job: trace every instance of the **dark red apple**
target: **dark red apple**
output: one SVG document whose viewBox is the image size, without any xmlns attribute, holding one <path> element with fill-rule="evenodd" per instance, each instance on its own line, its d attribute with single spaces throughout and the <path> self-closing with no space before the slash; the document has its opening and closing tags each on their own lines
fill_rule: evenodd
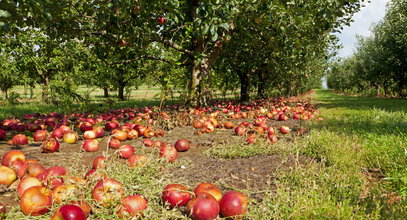
<svg viewBox="0 0 407 220">
<path fill-rule="evenodd" d="M 248 207 L 248 200 L 245 195 L 239 192 L 235 191 L 230 191 L 226 193 L 225 193 L 220 202 L 220 212 L 223 217 L 228 217 L 245 215 L 247 213 Z"/>
<path fill-rule="evenodd" d="M 61 139 L 63 137 L 64 133 L 64 131 L 60 128 L 58 128 L 54 130 L 51 135 L 53 135 L 51 136 L 59 139 Z"/>
<path fill-rule="evenodd" d="M 171 209 L 175 207 L 184 206 L 187 204 L 192 197 L 191 193 L 188 190 L 185 186 L 178 184 L 168 184 L 164 189 L 162 193 L 162 198 L 163 202 L 168 204 Z"/>
<path fill-rule="evenodd" d="M 190 146 L 190 142 L 188 140 L 184 139 L 180 139 L 175 143 L 175 147 L 178 152 L 181 152 L 189 150 Z"/>
<path fill-rule="evenodd" d="M 189 201 L 187 205 L 187 212 L 188 216 L 192 218 L 194 220 L 212 220 L 217 218 L 219 214 L 220 209 L 218 201 L 211 195 L 207 193 L 197 193 L 194 198 Z"/>
<path fill-rule="evenodd" d="M 96 137 L 97 138 L 99 138 L 104 136 L 105 132 L 106 131 L 102 128 L 104 127 L 97 126 L 93 128 L 94 133 L 95 131 Z"/>
<path fill-rule="evenodd" d="M 79 125 L 79 127 L 82 132 L 89 131 L 93 129 L 93 127 L 92 123 L 91 123 L 87 121 L 83 122 Z"/>
<path fill-rule="evenodd" d="M 77 205 L 67 204 L 68 205 L 64 205 L 57 209 L 53 215 L 51 216 L 51 220 L 86 220 L 86 215 L 82 209 L 78 206 Z"/>
<path fill-rule="evenodd" d="M 105 130 L 110 131 L 115 129 L 120 125 L 116 122 L 106 122 L 105 126 Z"/>
<path fill-rule="evenodd" d="M 6 131 L 2 129 L 0 129 L 0 140 L 5 140 L 6 138 Z"/>
<path fill-rule="evenodd" d="M 162 25 L 164 25 L 166 23 L 166 19 L 163 15 L 162 17 L 157 18 L 157 22 Z"/>
</svg>

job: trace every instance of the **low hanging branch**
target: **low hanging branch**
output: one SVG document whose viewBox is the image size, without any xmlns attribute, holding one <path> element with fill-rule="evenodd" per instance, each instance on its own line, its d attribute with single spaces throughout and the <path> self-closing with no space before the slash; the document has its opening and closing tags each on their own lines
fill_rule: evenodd
<svg viewBox="0 0 407 220">
<path fill-rule="evenodd" d="M 141 56 L 128 60 L 123 61 L 119 61 L 110 63 L 106 63 L 109 65 L 128 64 L 142 59 L 147 59 L 156 60 L 171 64 L 171 61 L 168 60 L 163 58 L 157 57 L 150 55 L 141 55 Z"/>
</svg>

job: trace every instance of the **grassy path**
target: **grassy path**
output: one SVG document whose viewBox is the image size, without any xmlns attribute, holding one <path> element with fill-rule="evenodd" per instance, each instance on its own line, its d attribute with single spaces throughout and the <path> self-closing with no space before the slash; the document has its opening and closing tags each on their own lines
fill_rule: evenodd
<svg viewBox="0 0 407 220">
<path fill-rule="evenodd" d="M 255 204 L 259 207 L 252 213 L 254 218 L 262 216 L 258 219 L 271 218 L 340 219 L 362 218 L 375 219 L 403 219 L 406 213 L 407 175 L 407 100 L 395 99 L 384 99 L 360 97 L 352 97 L 335 94 L 328 90 L 317 90 L 314 102 L 319 108 L 323 121 L 309 123 L 311 133 L 303 141 L 296 143 L 291 153 L 304 154 L 315 159 L 306 166 L 297 166 L 290 172 L 283 172 L 276 174 L 276 180 L 277 191 L 269 196 L 259 204 Z"/>
</svg>

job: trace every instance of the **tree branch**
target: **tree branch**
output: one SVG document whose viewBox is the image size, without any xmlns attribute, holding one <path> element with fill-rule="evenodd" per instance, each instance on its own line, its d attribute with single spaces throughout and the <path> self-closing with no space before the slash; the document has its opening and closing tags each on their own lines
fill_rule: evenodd
<svg viewBox="0 0 407 220">
<path fill-rule="evenodd" d="M 174 42 L 166 39 L 157 40 L 157 39 L 153 41 L 158 42 L 168 46 L 177 50 L 187 55 L 192 56 L 193 56 L 193 52 L 189 50 L 183 48 Z"/>
<path fill-rule="evenodd" d="M 156 60 L 171 64 L 172 63 L 168 60 L 163 58 L 157 57 L 150 55 L 141 55 L 141 56 L 128 60 L 123 61 L 119 61 L 110 63 L 106 63 L 109 65 L 126 64 L 128 64 L 139 60 L 144 59 Z"/>
</svg>

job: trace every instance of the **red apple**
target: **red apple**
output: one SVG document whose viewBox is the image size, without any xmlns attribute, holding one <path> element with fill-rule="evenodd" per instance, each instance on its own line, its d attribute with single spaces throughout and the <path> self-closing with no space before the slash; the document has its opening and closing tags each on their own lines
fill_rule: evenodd
<svg viewBox="0 0 407 220">
<path fill-rule="evenodd" d="M 206 193 L 199 193 L 195 195 L 196 197 L 190 200 L 187 205 L 187 212 L 188 216 L 192 218 L 194 220 L 212 220 L 217 218 L 219 214 L 220 209 L 218 201 L 212 196 L 210 194 Z"/>
<path fill-rule="evenodd" d="M 26 157 L 24 153 L 20 151 L 16 150 L 10 150 L 12 151 L 8 151 L 4 156 L 3 154 L 2 161 L 2 165 L 5 166 L 9 166 L 12 161 L 17 160 L 25 161 L 26 159 Z"/>
<path fill-rule="evenodd" d="M 141 166 L 145 164 L 146 161 L 147 163 L 148 158 L 146 156 L 142 155 L 133 155 L 128 158 L 129 165 L 130 167 L 134 167 Z"/>
<path fill-rule="evenodd" d="M 130 145 L 124 145 L 120 147 L 119 146 L 118 153 L 121 158 L 127 159 L 131 156 L 134 155 L 134 147 L 133 147 Z"/>
<path fill-rule="evenodd" d="M 92 191 L 92 198 L 101 205 L 105 206 L 112 203 L 112 201 L 119 199 L 123 196 L 123 189 L 122 184 L 117 181 L 116 180 L 107 178 L 107 179 L 100 180 L 95 186 Z"/>
<path fill-rule="evenodd" d="M 75 205 L 81 208 L 85 214 L 85 215 L 89 215 L 91 211 L 91 206 L 86 202 L 82 200 L 80 201 L 69 201 L 68 204 L 70 204 Z"/>
<path fill-rule="evenodd" d="M 42 173 L 46 171 L 46 168 L 42 165 L 39 163 L 28 163 L 28 165 L 27 170 L 29 175 L 33 177 L 35 177 Z"/>
<path fill-rule="evenodd" d="M 9 187 L 17 178 L 17 176 L 14 170 L 8 167 L 4 166 L 0 166 L 0 186 L 2 185 L 6 185 L 4 186 Z"/>
<path fill-rule="evenodd" d="M 45 130 L 37 130 L 33 135 L 34 141 L 37 142 L 43 141 L 47 138 L 48 134 L 49 133 Z"/>
<path fill-rule="evenodd" d="M 246 128 L 242 126 L 239 126 L 235 128 L 235 134 L 239 136 L 243 136 L 246 132 Z"/>
<path fill-rule="evenodd" d="M 57 152 L 59 149 L 60 144 L 56 138 L 50 137 L 51 138 L 47 138 L 42 144 L 42 151 L 46 153 L 50 153 Z"/>
<path fill-rule="evenodd" d="M 58 128 L 54 130 L 51 135 L 53 135 L 51 136 L 59 139 L 60 139 L 62 138 L 64 134 L 64 130 L 62 128 Z"/>
<path fill-rule="evenodd" d="M 121 204 L 118 208 L 117 213 L 121 219 L 122 218 L 137 217 L 141 217 L 142 215 L 142 211 L 146 209 L 147 209 L 147 203 L 148 203 L 144 196 L 143 196 L 139 194 L 135 194 L 137 195 L 127 196 L 122 198 L 121 200 Z"/>
<path fill-rule="evenodd" d="M 28 176 L 29 177 L 24 177 L 19 183 L 17 189 L 17 194 L 20 199 L 22 195 L 28 188 L 29 188 L 33 186 L 42 186 L 42 183 L 38 179 L 34 177 Z"/>
<path fill-rule="evenodd" d="M 14 136 L 12 140 L 12 144 L 15 146 L 28 144 L 28 139 L 26 135 L 22 134 L 18 134 Z"/>
<path fill-rule="evenodd" d="M 93 128 L 93 127 L 92 123 L 85 121 L 86 122 L 82 122 L 79 126 L 79 129 L 83 132 L 92 130 Z"/>
<path fill-rule="evenodd" d="M 96 138 L 99 138 L 104 136 L 105 132 L 106 131 L 102 128 L 104 127 L 97 126 L 93 128 L 93 132 L 96 134 Z"/>
<path fill-rule="evenodd" d="M 190 146 L 190 142 L 188 140 L 184 139 L 180 139 L 175 143 L 175 147 L 178 152 L 181 152 L 189 150 Z"/>
<path fill-rule="evenodd" d="M 64 176 L 65 176 L 67 172 L 65 168 L 64 167 L 56 166 L 55 167 L 51 167 L 39 176 L 36 177 L 40 179 L 45 181 L 45 185 L 54 187 L 57 186 L 62 185 L 64 182 Z"/>
<path fill-rule="evenodd" d="M 105 167 L 105 163 L 106 157 L 104 156 L 99 156 L 94 159 L 92 169 L 103 168 Z"/>
<path fill-rule="evenodd" d="M 188 190 L 185 186 L 178 184 L 168 184 L 164 189 L 162 193 L 162 198 L 163 202 L 168 204 L 171 209 L 175 207 L 184 206 L 187 204 L 192 197 L 191 192 L 190 194 Z"/>
<path fill-rule="evenodd" d="M 121 144 L 120 140 L 118 140 L 113 138 L 111 139 L 110 139 L 109 143 L 109 147 L 114 149 L 118 149 L 121 145 Z"/>
<path fill-rule="evenodd" d="M 52 205 L 52 200 L 51 191 L 48 189 L 44 187 L 40 186 L 34 186 L 29 188 L 22 194 L 20 202 L 20 206 L 23 213 L 26 215 L 38 216 L 47 213 L 50 209 Z"/>
<path fill-rule="evenodd" d="M 82 147 L 86 152 L 94 152 L 98 151 L 99 147 L 99 141 L 95 139 L 86 139 L 83 144 Z"/>
<path fill-rule="evenodd" d="M 281 126 L 280 128 L 280 132 L 283 134 L 285 134 L 289 133 L 290 129 L 289 127 L 285 126 Z"/>
<path fill-rule="evenodd" d="M 267 134 L 270 135 L 274 135 L 275 133 L 274 128 L 272 127 L 267 127 L 266 130 Z"/>
<path fill-rule="evenodd" d="M 220 212 L 223 217 L 228 217 L 244 215 L 247 213 L 248 205 L 248 201 L 245 195 L 239 192 L 235 191 L 229 191 L 223 196 L 219 204 L 220 204 Z"/>
<path fill-rule="evenodd" d="M 200 184 L 195 188 L 194 193 L 197 194 L 201 192 L 209 193 L 211 195 L 219 202 L 220 201 L 222 197 L 222 193 L 220 189 L 213 184 L 212 183 L 204 182 Z"/>
<path fill-rule="evenodd" d="M 166 146 L 161 147 L 160 152 L 160 157 L 161 157 L 165 158 L 168 162 L 172 162 L 173 161 L 177 158 L 178 154 L 178 153 L 175 147 L 170 145 L 166 145 Z"/>
<path fill-rule="evenodd" d="M 143 144 L 148 147 L 152 147 L 154 145 L 154 141 L 148 138 L 147 138 L 143 140 Z"/>
<path fill-rule="evenodd" d="M 119 125 L 117 122 L 106 122 L 105 126 L 105 130 L 109 131 L 112 130 L 116 129 Z"/>
<path fill-rule="evenodd" d="M 86 215 L 82 209 L 78 206 L 76 205 L 66 204 L 68 205 L 64 205 L 57 209 L 53 215 L 51 216 L 51 220 L 86 220 Z"/>
<path fill-rule="evenodd" d="M 25 161 L 17 160 L 15 160 L 11 162 L 9 167 L 14 170 L 19 178 L 22 178 L 27 173 L 27 169 L 28 165 Z"/>
<path fill-rule="evenodd" d="M 62 125 L 58 128 L 62 130 L 63 134 L 62 135 L 69 132 L 72 132 L 72 130 L 69 126 L 65 125 Z"/>
<path fill-rule="evenodd" d="M 166 19 L 163 15 L 162 17 L 157 18 L 157 22 L 162 25 L 164 25 L 166 23 Z"/>
<path fill-rule="evenodd" d="M 0 129 L 0 140 L 5 140 L 6 138 L 6 131 L 5 131 L 2 129 Z"/>
</svg>

